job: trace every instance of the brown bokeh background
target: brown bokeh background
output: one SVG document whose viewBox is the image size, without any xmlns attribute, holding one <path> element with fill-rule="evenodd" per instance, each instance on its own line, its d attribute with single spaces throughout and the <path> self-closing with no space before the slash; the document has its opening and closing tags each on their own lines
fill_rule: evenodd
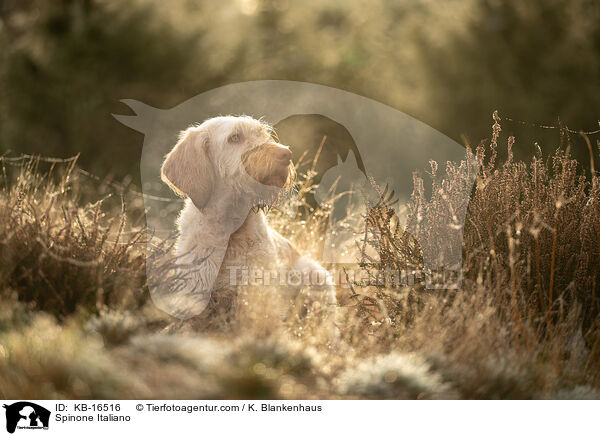
<svg viewBox="0 0 600 436">
<path fill-rule="evenodd" d="M 515 150 L 523 159 L 535 151 L 534 141 L 538 141 L 546 155 L 556 147 L 562 124 L 575 131 L 597 131 L 600 114 L 600 4 L 593 0 L 534 0 L 522 3 L 509 0 L 327 1 L 308 0 L 303 2 L 260 0 L 162 2 L 157 0 L 118 1 L 114 0 L 0 0 L 0 147 L 3 153 L 34 153 L 63 157 L 81 153 L 80 165 L 100 176 L 137 181 L 142 139 L 139 134 L 118 123 L 110 113 L 131 113 L 118 100 L 129 97 L 160 108 L 169 108 L 197 94 L 225 84 L 251 80 L 276 79 L 305 81 L 336 87 L 383 102 L 421 120 L 459 142 L 475 144 L 490 135 L 491 113 L 498 109 L 504 133 L 517 135 Z M 580 160 L 590 157 L 582 138 L 574 133 L 562 137 Z M 538 124 L 556 128 L 543 129 Z"/>
</svg>

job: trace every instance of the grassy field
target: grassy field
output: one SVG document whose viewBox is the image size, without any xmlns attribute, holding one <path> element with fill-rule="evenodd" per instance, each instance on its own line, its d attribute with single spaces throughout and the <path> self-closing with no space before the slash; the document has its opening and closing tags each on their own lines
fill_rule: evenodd
<svg viewBox="0 0 600 436">
<path fill-rule="evenodd" d="M 492 139 L 473 150 L 481 164 L 464 225 L 462 290 L 432 292 L 417 286 L 394 289 L 374 285 L 338 288 L 340 344 L 332 347 L 311 317 L 281 319 L 269 312 L 267 297 L 259 295 L 233 321 L 223 322 L 218 330 L 200 331 L 155 309 L 149 296 L 146 273 L 146 237 L 141 196 L 110 181 L 97 180 L 78 168 L 76 159 L 62 161 L 24 156 L 1 158 L 0 227 L 0 397 L 37 399 L 226 398 L 319 399 L 344 398 L 401 399 L 457 398 L 461 399 L 600 398 L 600 180 L 572 159 L 567 140 L 552 156 L 538 155 L 529 162 L 515 161 L 510 151 L 514 138 L 500 140 L 500 125 L 495 122 Z M 365 272 L 373 275 L 388 268 L 418 268 L 423 261 L 418 245 L 394 220 L 384 203 L 368 210 L 364 244 L 378 248 L 376 260 L 359 245 L 350 253 Z M 272 224 L 306 251 L 315 251 L 331 209 L 310 209 L 302 198 L 315 187 L 301 164 L 296 204 L 305 205 L 293 216 L 284 205 L 268 212 Z M 466 167 L 457 163 L 448 172 L 430 180 L 417 179 L 409 209 L 409 221 L 425 210 L 442 210 L 444 198 Z M 496 151 L 508 148 L 508 161 L 498 162 Z M 434 195 L 426 198 L 422 185 L 433 184 Z"/>
</svg>

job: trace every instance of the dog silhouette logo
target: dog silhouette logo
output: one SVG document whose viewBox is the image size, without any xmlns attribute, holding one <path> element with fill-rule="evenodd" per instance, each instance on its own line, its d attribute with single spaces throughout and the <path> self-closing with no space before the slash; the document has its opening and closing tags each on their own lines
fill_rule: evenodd
<svg viewBox="0 0 600 436">
<path fill-rule="evenodd" d="M 31 402 L 22 401 L 8 405 L 4 405 L 6 416 L 6 428 L 9 433 L 14 433 L 16 429 L 48 429 L 51 412 L 43 407 Z"/>
<path fill-rule="evenodd" d="M 289 146 L 297 159 L 306 158 L 309 163 L 313 160 L 314 183 L 321 187 L 307 195 L 307 205 L 314 208 L 333 196 L 337 198 L 325 235 L 317 250 L 322 263 L 345 264 L 338 257 L 340 245 L 353 246 L 363 234 L 354 234 L 345 223 L 347 206 L 362 202 L 363 206 L 378 204 L 379 192 L 375 190 L 371 180 L 390 197 L 385 199 L 398 221 L 405 225 L 405 230 L 418 244 L 422 253 L 422 269 L 433 279 L 440 272 L 447 274 L 450 280 L 427 280 L 426 287 L 430 289 L 457 289 L 461 287 L 462 267 L 462 237 L 467 208 L 480 164 L 472 152 L 426 124 L 389 106 L 342 90 L 309 83 L 271 80 L 263 80 L 228 85 L 199 94 L 171 108 L 159 109 L 129 98 L 121 101 L 134 111 L 133 115 L 112 115 L 121 123 L 144 134 L 140 168 L 148 241 L 148 258 L 154 261 L 146 263 L 150 293 L 157 307 L 184 320 L 199 315 L 206 307 L 206 299 L 192 300 L 185 310 L 180 309 L 189 296 L 183 293 L 164 292 L 161 257 L 156 255 L 157 242 L 171 239 L 176 231 L 174 225 L 182 207 L 182 199 L 176 199 L 166 184 L 161 181 L 160 169 L 165 156 L 180 132 L 200 122 L 222 114 L 248 115 L 272 125 L 279 142 Z M 418 199 L 413 222 L 405 219 L 412 198 Z M 436 191 L 419 181 L 415 174 L 430 175 Z M 439 198 L 439 208 L 429 207 L 428 198 Z"/>
</svg>

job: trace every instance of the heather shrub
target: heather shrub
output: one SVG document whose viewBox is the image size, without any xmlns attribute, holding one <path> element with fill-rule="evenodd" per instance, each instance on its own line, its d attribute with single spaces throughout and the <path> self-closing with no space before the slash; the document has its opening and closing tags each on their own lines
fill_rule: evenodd
<svg viewBox="0 0 600 436">
<path fill-rule="evenodd" d="M 600 267 L 598 263 L 598 177 L 587 178 L 577 160 L 570 157 L 569 150 L 560 148 L 545 160 L 540 151 L 530 164 L 515 160 L 511 150 L 516 138 L 508 137 L 508 158 L 503 162 L 497 162 L 497 152 L 500 130 L 499 117 L 495 114 L 494 133 L 489 147 L 481 143 L 474 151 L 480 167 L 468 206 L 463 239 L 463 289 L 468 292 L 484 287 L 499 315 L 508 321 L 537 327 L 550 326 L 565 319 L 570 310 L 578 305 L 583 311 L 580 322 L 585 334 L 594 335 L 600 306 L 597 277 Z M 387 267 L 393 269 L 423 268 L 422 253 L 413 236 L 392 223 L 390 209 L 383 202 L 369 212 L 360 261 L 372 277 Z M 449 163 L 444 176 L 436 174 L 437 164 L 432 163 L 431 184 L 431 197 L 426 196 L 422 177 L 415 175 L 415 188 L 409 207 L 408 227 L 424 214 L 443 214 L 448 212 L 447 198 L 452 198 L 452 187 L 468 178 L 466 174 L 473 169 L 464 161 L 461 165 Z M 413 289 L 401 298 L 389 298 L 389 290 L 382 288 L 374 290 L 392 314 L 411 315 L 405 307 L 415 294 Z M 443 241 L 444 230 L 433 227 L 421 229 L 429 239 Z M 365 250 L 366 245 L 378 247 L 378 258 L 373 258 Z M 453 300 L 452 292 L 442 296 L 449 301 Z M 431 230 L 441 230 L 437 235 Z"/>
<path fill-rule="evenodd" d="M 36 158 L 9 159 L 3 157 L 0 162 L 4 176 L 0 182 L 2 193 L 0 197 L 0 278 L 2 285 L 0 292 L 17 294 L 19 301 L 28 302 L 35 308 L 63 317 L 79 311 L 96 312 L 104 305 L 125 308 L 140 308 L 148 298 L 145 283 L 145 253 L 141 241 L 144 236 L 144 228 L 128 226 L 126 211 L 109 210 L 103 199 L 81 204 L 77 191 L 79 179 L 74 173 L 76 159 L 60 162 L 50 162 L 46 173 L 40 169 L 40 160 Z"/>
<path fill-rule="evenodd" d="M 498 156 L 501 128 L 499 115 L 494 114 L 493 134 L 489 144 L 481 143 L 474 151 L 480 167 L 468 207 L 463 232 L 463 278 L 461 291 L 425 289 L 423 284 L 394 288 L 387 285 L 352 286 L 350 291 L 364 329 L 378 329 L 388 350 L 396 347 L 435 354 L 442 353 L 444 365 L 451 373 L 456 387 L 466 398 L 534 398 L 539 390 L 554 391 L 566 380 L 597 380 L 600 368 L 597 363 L 599 343 L 598 246 L 598 176 L 588 177 L 566 147 L 545 158 L 540 150 L 530 163 L 515 160 L 512 149 L 516 138 L 507 137 L 507 160 L 500 162 Z M 391 209 L 382 201 L 367 212 L 359 259 L 368 276 L 374 278 L 388 270 L 418 270 L 424 268 L 422 251 L 414 236 L 395 224 Z M 437 164 L 432 163 L 430 196 L 425 194 L 425 180 L 415 175 L 415 189 L 409 205 L 408 227 L 425 214 L 447 214 L 453 186 L 468 178 L 471 168 L 467 162 L 448 164 L 445 174 L 437 174 Z M 443 241 L 445 233 L 433 227 L 422 229 L 430 240 Z M 377 255 L 373 256 L 368 248 L 377 248 Z"/>
</svg>

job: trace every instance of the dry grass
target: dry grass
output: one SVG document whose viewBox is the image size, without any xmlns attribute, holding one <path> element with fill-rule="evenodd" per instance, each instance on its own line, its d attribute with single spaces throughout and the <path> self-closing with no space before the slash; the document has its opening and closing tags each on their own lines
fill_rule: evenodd
<svg viewBox="0 0 600 436">
<path fill-rule="evenodd" d="M 52 164 L 46 171 L 39 171 L 40 159 L 25 159 L 10 167 L 5 164 L 16 162 L 3 160 L 3 182 L 0 204 L 0 238 L 2 249 L 0 253 L 0 281 L 3 285 L 3 292 L 16 292 L 20 301 L 31 302 L 37 310 L 48 312 L 61 319 L 78 311 L 94 312 L 104 305 L 139 308 L 146 298 L 144 290 L 145 276 L 144 270 L 145 260 L 143 247 L 139 243 L 144 235 L 143 228 L 133 229 L 127 225 L 127 215 L 124 209 L 116 213 L 111 209 L 107 214 L 103 200 L 85 204 L 77 203 L 79 196 L 74 190 L 79 188 L 71 179 L 76 160 L 62 163 L 61 169 Z"/>
<path fill-rule="evenodd" d="M 174 320 L 156 310 L 147 296 L 144 227 L 135 223 L 140 210 L 139 199 L 124 197 L 125 210 L 119 198 L 102 199 L 106 192 L 81 178 L 74 161 L 50 164 L 34 159 L 4 160 L 0 212 L 0 398 L 448 398 L 600 398 L 600 338 L 598 327 L 600 303 L 600 190 L 597 176 L 589 179 L 564 149 L 549 157 L 538 155 L 531 163 L 515 162 L 511 154 L 505 163 L 495 162 L 501 127 L 496 123 L 491 144 L 474 150 L 481 166 L 469 206 L 464 230 L 462 290 L 454 291 L 426 291 L 421 285 L 397 289 L 379 286 L 339 288 L 341 342 L 332 349 L 311 316 L 274 322 L 270 301 L 258 290 L 243 311 L 220 332 L 201 331 L 193 323 Z M 370 275 L 389 268 L 404 269 L 422 266 L 422 254 L 413 236 L 398 227 L 384 202 L 368 210 L 362 250 L 356 249 L 357 260 Z M 309 170 L 293 206 L 302 206 L 295 212 L 284 207 L 270 212 L 272 222 L 307 251 L 317 251 L 330 209 L 312 210 L 302 199 L 313 188 Z M 458 163 L 432 179 L 434 196 L 426 197 L 422 188 L 424 181 L 416 177 L 408 222 L 425 209 L 447 214 L 443 191 L 452 190 L 469 167 Z M 377 256 L 367 255 L 366 245 L 377 248 Z"/>
</svg>

